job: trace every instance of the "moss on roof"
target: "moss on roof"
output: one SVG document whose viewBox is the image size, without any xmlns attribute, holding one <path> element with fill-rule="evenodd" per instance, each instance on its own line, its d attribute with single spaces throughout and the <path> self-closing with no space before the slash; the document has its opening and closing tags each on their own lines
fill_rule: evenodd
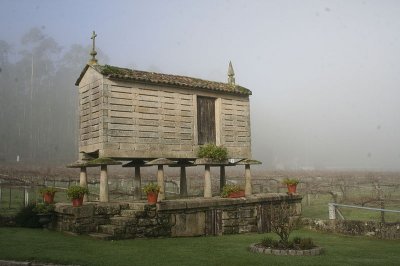
<svg viewBox="0 0 400 266">
<path fill-rule="evenodd" d="M 252 95 L 251 91 L 241 86 L 237 85 L 233 85 L 226 83 L 211 81 L 190 77 L 166 74 L 151 72 L 142 71 L 108 65 L 93 65 L 92 67 L 97 71 L 102 74 L 111 79 L 122 79 L 157 84 L 163 84 L 176 86 L 189 88 L 202 89 L 225 92 L 229 93 L 245 95 Z M 79 78 L 77 82 L 79 84 Z"/>
</svg>

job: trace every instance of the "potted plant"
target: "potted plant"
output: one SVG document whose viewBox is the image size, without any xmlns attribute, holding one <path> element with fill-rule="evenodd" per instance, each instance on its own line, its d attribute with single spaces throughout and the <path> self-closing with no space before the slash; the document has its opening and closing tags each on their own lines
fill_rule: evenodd
<svg viewBox="0 0 400 266">
<path fill-rule="evenodd" d="M 245 193 L 243 189 L 241 189 L 241 187 L 235 184 L 226 184 L 223 188 L 221 193 L 221 197 L 228 198 L 235 198 L 244 197 L 245 195 Z"/>
<path fill-rule="evenodd" d="M 152 182 L 150 182 L 143 187 L 143 191 L 147 194 L 147 197 L 148 203 L 153 204 L 155 204 L 157 201 L 158 195 L 160 188 L 158 185 Z"/>
<path fill-rule="evenodd" d="M 74 207 L 82 206 L 83 202 L 83 199 L 84 195 L 89 193 L 89 192 L 88 188 L 74 185 L 76 186 L 70 186 L 67 190 L 67 197 L 72 200 L 72 203 Z"/>
<path fill-rule="evenodd" d="M 41 189 L 39 191 L 43 198 L 44 202 L 48 204 L 52 204 L 54 202 L 54 198 L 55 194 L 57 191 L 57 189 L 53 187 L 45 187 Z"/>
<path fill-rule="evenodd" d="M 45 226 L 50 223 L 54 215 L 54 206 L 53 204 L 43 203 L 37 203 L 33 209 L 33 210 L 37 215 L 39 219 L 38 220 L 38 221 L 43 227 L 47 227 Z"/>
<path fill-rule="evenodd" d="M 283 180 L 283 184 L 285 184 L 287 186 L 288 190 L 288 194 L 291 194 L 296 193 L 297 187 L 298 182 L 299 184 L 299 180 L 295 178 L 286 178 Z"/>
</svg>

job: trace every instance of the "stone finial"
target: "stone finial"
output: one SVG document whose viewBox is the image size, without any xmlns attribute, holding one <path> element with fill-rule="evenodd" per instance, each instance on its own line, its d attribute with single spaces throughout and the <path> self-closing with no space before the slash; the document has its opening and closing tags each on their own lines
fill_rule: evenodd
<svg viewBox="0 0 400 266">
<path fill-rule="evenodd" d="M 97 52 L 95 50 L 95 39 L 97 36 L 97 35 L 94 30 L 91 37 L 91 38 L 93 41 L 92 45 L 92 49 L 90 53 L 90 55 L 93 57 L 89 60 L 89 64 L 92 65 L 97 64 L 97 60 L 96 58 Z"/>
<path fill-rule="evenodd" d="M 228 73 L 228 84 L 233 85 L 235 85 L 235 79 L 234 75 L 235 75 L 231 61 L 229 62 Z"/>
</svg>

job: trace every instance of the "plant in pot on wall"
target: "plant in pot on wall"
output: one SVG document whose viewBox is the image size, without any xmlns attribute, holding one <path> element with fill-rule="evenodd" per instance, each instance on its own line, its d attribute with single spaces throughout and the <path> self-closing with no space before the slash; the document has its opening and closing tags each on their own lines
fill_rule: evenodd
<svg viewBox="0 0 400 266">
<path fill-rule="evenodd" d="M 245 195 L 245 193 L 243 189 L 238 185 L 234 184 L 228 184 L 224 186 L 221 193 L 221 197 L 226 198 L 235 198 L 244 197 Z"/>
<path fill-rule="evenodd" d="M 148 203 L 153 204 L 155 204 L 157 201 L 158 195 L 160 188 L 158 185 L 152 182 L 150 182 L 143 187 L 143 191 L 147 194 L 147 197 Z"/>
<path fill-rule="evenodd" d="M 55 194 L 57 191 L 57 189 L 53 187 L 45 187 L 41 189 L 39 191 L 43 198 L 44 202 L 48 204 L 52 204 L 54 202 L 54 198 Z"/>
<path fill-rule="evenodd" d="M 79 186 L 70 186 L 67 190 L 67 197 L 72 200 L 72 203 L 74 207 L 82 206 L 83 202 L 84 195 L 89 193 L 89 192 L 88 188 L 83 187 Z"/>
<path fill-rule="evenodd" d="M 288 190 L 288 194 L 291 194 L 296 193 L 298 182 L 299 184 L 299 180 L 295 178 L 286 178 L 283 180 L 283 184 L 285 184 L 287 186 Z"/>
</svg>

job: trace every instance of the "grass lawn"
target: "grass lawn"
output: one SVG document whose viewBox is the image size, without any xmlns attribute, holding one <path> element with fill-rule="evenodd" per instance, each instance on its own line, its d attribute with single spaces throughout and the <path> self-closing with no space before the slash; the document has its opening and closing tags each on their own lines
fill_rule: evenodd
<svg viewBox="0 0 400 266">
<path fill-rule="evenodd" d="M 379 240 L 362 237 L 353 237 L 320 233 L 304 230 L 296 231 L 291 235 L 303 237 L 308 236 L 312 237 L 317 244 L 325 248 L 325 254 L 314 257 L 305 257 L 275 256 L 251 253 L 246 250 L 251 243 L 260 242 L 262 238 L 270 234 L 253 234 L 231 235 L 215 237 L 175 238 L 153 239 L 140 239 L 117 241 L 104 241 L 92 239 L 86 236 L 71 236 L 56 232 L 38 229 L 12 228 L 0 228 L 0 259 L 8 259 L 12 260 L 49 262 L 65 264 L 94 265 L 200 265 L 334 265 L 400 265 L 400 241 Z"/>
</svg>

